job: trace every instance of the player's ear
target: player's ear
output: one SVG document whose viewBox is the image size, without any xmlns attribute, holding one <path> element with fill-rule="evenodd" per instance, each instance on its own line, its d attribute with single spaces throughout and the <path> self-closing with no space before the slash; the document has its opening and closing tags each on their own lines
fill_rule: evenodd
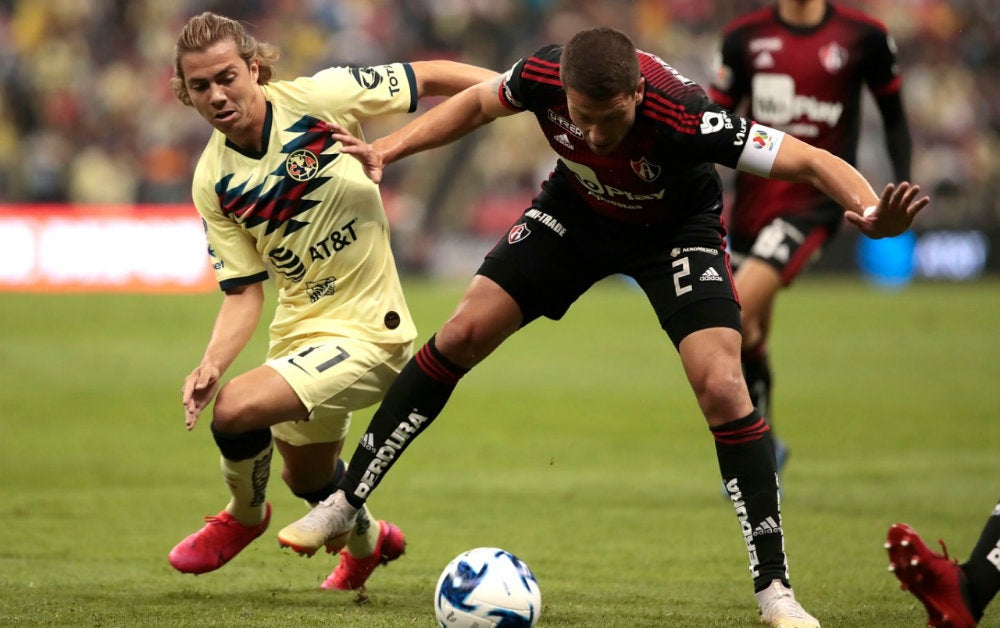
<svg viewBox="0 0 1000 628">
<path fill-rule="evenodd" d="M 635 99 L 637 105 L 642 103 L 644 96 L 646 81 L 644 77 L 640 77 L 636 87 L 635 94 Z"/>
</svg>

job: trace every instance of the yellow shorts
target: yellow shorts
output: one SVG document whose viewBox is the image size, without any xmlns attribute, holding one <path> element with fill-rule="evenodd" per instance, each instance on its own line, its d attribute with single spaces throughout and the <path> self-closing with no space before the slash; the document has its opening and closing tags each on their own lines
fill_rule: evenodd
<svg viewBox="0 0 1000 628">
<path fill-rule="evenodd" d="M 351 412 L 380 402 L 389 386 L 412 355 L 413 343 L 381 344 L 340 336 L 314 336 L 306 338 L 298 338 L 272 346 L 265 364 L 279 373 L 290 385 L 310 413 L 308 420 L 283 422 L 272 426 L 271 431 L 275 438 L 297 446 L 315 443 L 334 442 L 346 438 L 350 425 Z"/>
</svg>

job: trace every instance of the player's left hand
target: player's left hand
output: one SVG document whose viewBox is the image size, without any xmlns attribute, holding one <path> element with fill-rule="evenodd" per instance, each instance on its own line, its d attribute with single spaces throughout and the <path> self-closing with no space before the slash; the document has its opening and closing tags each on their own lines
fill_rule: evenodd
<svg viewBox="0 0 1000 628">
<path fill-rule="evenodd" d="M 918 212 L 922 210 L 930 201 L 928 195 L 914 201 L 920 191 L 919 186 L 904 182 L 897 184 L 890 184 L 886 186 L 877 204 L 861 214 L 850 211 L 845 212 L 845 219 L 854 225 L 864 234 L 873 239 L 898 236 L 906 231 L 911 225 Z"/>
<path fill-rule="evenodd" d="M 185 411 L 185 426 L 188 431 L 193 429 L 201 412 L 213 399 L 219 387 L 220 377 L 220 370 L 212 364 L 199 364 L 186 378 L 182 390 L 182 401 Z"/>
<path fill-rule="evenodd" d="M 382 177 L 384 166 L 382 155 L 369 144 L 353 135 L 344 127 L 335 123 L 331 123 L 331 138 L 341 143 L 341 152 L 352 156 L 360 162 L 367 176 L 375 183 L 379 183 Z"/>
</svg>

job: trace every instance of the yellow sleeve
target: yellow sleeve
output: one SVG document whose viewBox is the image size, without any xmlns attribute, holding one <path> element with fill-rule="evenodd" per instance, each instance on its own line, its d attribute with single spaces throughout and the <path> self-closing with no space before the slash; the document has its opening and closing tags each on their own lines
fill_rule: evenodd
<svg viewBox="0 0 1000 628">
<path fill-rule="evenodd" d="M 192 185 L 192 197 L 196 208 L 201 216 L 205 230 L 210 260 L 221 289 L 262 281 L 267 278 L 267 268 L 255 245 L 255 241 L 247 231 L 223 212 L 211 177 L 206 171 L 204 156 L 196 169 Z"/>
</svg>

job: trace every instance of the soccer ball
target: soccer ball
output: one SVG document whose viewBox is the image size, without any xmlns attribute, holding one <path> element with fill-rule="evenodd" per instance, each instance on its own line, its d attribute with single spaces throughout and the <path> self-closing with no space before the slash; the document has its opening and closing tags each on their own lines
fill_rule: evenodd
<svg viewBox="0 0 1000 628">
<path fill-rule="evenodd" d="M 533 627 L 539 618 L 541 610 L 541 594 L 535 576 L 526 564 L 507 551 L 493 547 L 481 547 L 461 553 L 445 567 L 438 581 L 435 591 L 434 603 L 436 616 L 442 628 Z"/>
</svg>

